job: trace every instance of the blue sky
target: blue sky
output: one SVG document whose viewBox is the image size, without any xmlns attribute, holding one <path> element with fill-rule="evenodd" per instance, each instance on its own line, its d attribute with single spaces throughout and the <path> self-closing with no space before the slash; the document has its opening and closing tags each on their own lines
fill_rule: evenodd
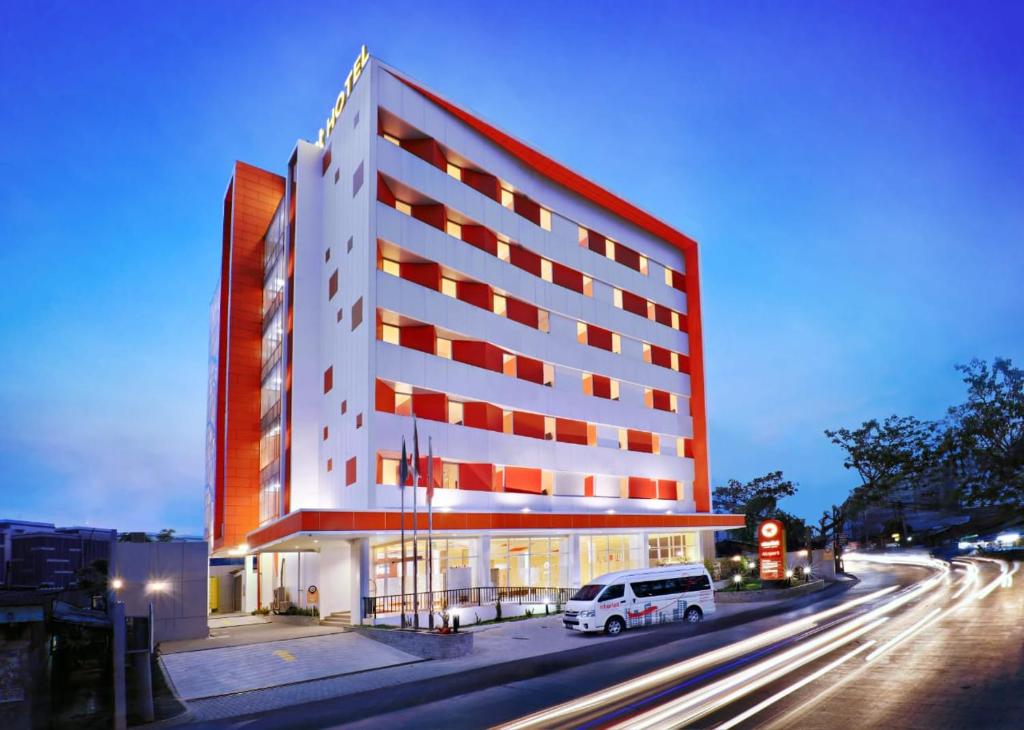
<svg viewBox="0 0 1024 730">
<path fill-rule="evenodd" d="M 1010 3 L 698 3 L 510 3 L 486 12 L 478 4 L 180 3 L 85 4 L 4 3 L 0 17 L 0 262 L 8 277 L 0 292 L 0 516 L 145 529 L 201 530 L 208 307 L 217 275 L 222 195 L 235 158 L 280 171 L 296 138 L 313 138 L 360 46 L 676 226 L 701 241 L 713 481 L 745 479 L 779 468 L 802 485 L 786 508 L 812 518 L 856 483 L 821 430 L 895 412 L 935 418 L 962 393 L 953 365 L 975 356 L 1024 358 L 1024 51 L 1024 11 Z"/>
</svg>

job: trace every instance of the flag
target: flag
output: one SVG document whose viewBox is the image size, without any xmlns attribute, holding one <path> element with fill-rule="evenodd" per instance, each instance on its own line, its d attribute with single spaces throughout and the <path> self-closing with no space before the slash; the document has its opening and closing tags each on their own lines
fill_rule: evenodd
<svg viewBox="0 0 1024 730">
<path fill-rule="evenodd" d="M 413 418 L 414 426 L 414 433 L 413 440 L 414 438 L 413 451 L 413 466 L 414 472 L 417 476 L 417 480 L 421 476 L 419 471 L 420 467 L 420 461 L 418 445 L 418 435 L 416 419 L 414 414 Z M 414 486 L 419 486 L 418 484 L 414 484 Z"/>
<path fill-rule="evenodd" d="M 402 440 L 402 448 L 401 459 L 399 467 L 399 486 L 401 490 L 405 488 L 409 472 L 405 440 L 403 435 Z"/>
<path fill-rule="evenodd" d="M 427 496 L 428 504 L 433 502 L 432 501 L 434 491 L 433 470 L 432 443 L 432 438 L 428 435 L 428 452 L 427 475 Z"/>
</svg>

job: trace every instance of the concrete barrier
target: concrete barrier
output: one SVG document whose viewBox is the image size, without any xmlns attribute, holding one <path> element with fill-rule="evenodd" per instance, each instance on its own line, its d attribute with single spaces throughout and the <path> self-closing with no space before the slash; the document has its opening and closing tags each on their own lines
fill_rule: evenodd
<svg viewBox="0 0 1024 730">
<path fill-rule="evenodd" d="M 445 634 L 399 629 L 383 629 L 357 626 L 356 631 L 369 638 L 394 647 L 410 654 L 431 659 L 444 659 L 462 656 L 473 652 L 473 633 L 464 632 Z"/>
<path fill-rule="evenodd" d="M 318 616 L 293 615 L 283 614 L 276 615 L 272 613 L 267 616 L 271 622 L 293 625 L 307 626 L 312 626 L 319 625 L 320 619 Z"/>
<path fill-rule="evenodd" d="M 800 596 L 819 591 L 825 588 L 826 584 L 825 580 L 816 580 L 804 583 L 788 588 L 735 591 L 716 591 L 714 600 L 718 603 L 744 603 L 783 600 Z"/>
</svg>

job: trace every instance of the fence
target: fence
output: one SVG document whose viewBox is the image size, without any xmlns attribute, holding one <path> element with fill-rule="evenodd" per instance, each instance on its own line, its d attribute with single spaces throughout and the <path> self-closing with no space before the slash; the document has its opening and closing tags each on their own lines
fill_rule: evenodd
<svg viewBox="0 0 1024 730">
<path fill-rule="evenodd" d="M 516 587 L 487 586 L 489 587 L 475 587 L 428 592 L 422 592 L 416 595 L 416 602 L 420 610 L 441 610 L 448 607 L 481 605 L 500 602 L 508 604 L 564 604 L 576 593 L 576 588 Z M 364 596 L 363 601 L 363 616 L 375 616 L 379 614 L 398 613 L 402 611 L 403 596 L 399 594 L 380 596 Z M 405 611 L 412 612 L 414 603 L 412 592 L 404 595 Z"/>
</svg>

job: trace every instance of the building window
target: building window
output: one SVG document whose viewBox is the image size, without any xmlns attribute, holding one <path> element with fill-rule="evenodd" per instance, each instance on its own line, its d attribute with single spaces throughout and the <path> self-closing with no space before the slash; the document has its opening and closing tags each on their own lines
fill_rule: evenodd
<svg viewBox="0 0 1024 730">
<path fill-rule="evenodd" d="M 395 207 L 398 211 L 408 215 L 412 215 L 412 206 L 400 200 L 396 200 Z"/>
<path fill-rule="evenodd" d="M 553 364 L 545 363 L 543 365 L 543 377 L 544 385 L 551 387 L 554 385 L 555 373 Z"/>
<path fill-rule="evenodd" d="M 587 275 L 583 275 L 583 294 L 588 297 L 593 297 L 593 279 Z"/>
<path fill-rule="evenodd" d="M 361 325 L 362 319 L 363 300 L 361 296 L 352 306 L 351 323 L 351 328 L 353 331 Z"/>
<path fill-rule="evenodd" d="M 400 331 L 398 327 L 390 324 L 382 324 L 382 333 L 381 340 L 389 344 L 400 345 Z"/>
<path fill-rule="evenodd" d="M 613 291 L 613 303 L 616 308 L 623 309 L 623 303 L 622 290 L 616 287 Z"/>
<path fill-rule="evenodd" d="M 448 162 L 446 166 L 447 174 L 457 180 L 462 181 L 462 172 L 461 168 L 454 164 Z"/>
<path fill-rule="evenodd" d="M 569 559 L 565 556 L 567 542 L 565 538 L 556 537 L 552 538 L 492 538 L 490 556 L 490 573 L 496 585 L 502 587 L 556 587 L 568 585 Z"/>
<path fill-rule="evenodd" d="M 544 230 L 551 231 L 551 212 L 543 207 L 540 210 L 540 225 Z"/>
<path fill-rule="evenodd" d="M 399 477 L 399 469 L 400 463 L 399 459 L 382 458 L 381 463 L 381 479 L 380 483 L 383 485 L 398 485 Z"/>
<path fill-rule="evenodd" d="M 399 139 L 387 133 L 383 133 L 383 138 L 387 141 L 391 143 L 396 146 L 401 146 L 401 143 Z"/>
<path fill-rule="evenodd" d="M 675 533 L 673 534 L 653 534 L 648 536 L 648 549 L 649 565 L 653 567 L 685 563 L 694 563 L 699 561 L 699 554 L 696 533 Z"/>
<path fill-rule="evenodd" d="M 452 358 L 452 343 L 450 339 L 438 337 L 436 341 L 436 354 L 440 357 L 451 360 Z"/>
<path fill-rule="evenodd" d="M 382 261 L 382 271 L 393 276 L 400 276 L 400 266 L 399 262 L 385 258 Z"/>
<path fill-rule="evenodd" d="M 492 312 L 500 316 L 507 316 L 507 300 L 505 296 L 494 293 L 493 297 Z"/>
<path fill-rule="evenodd" d="M 333 468 L 333 460 L 332 458 L 328 458 L 326 464 L 326 471 L 328 472 L 332 472 Z"/>
<path fill-rule="evenodd" d="M 464 414 L 463 403 L 455 401 L 448 401 L 448 423 L 452 425 L 462 425 L 463 423 Z"/>
<path fill-rule="evenodd" d="M 442 488 L 449 489 L 459 489 L 459 465 L 455 463 L 443 463 L 442 470 Z"/>
<path fill-rule="evenodd" d="M 541 259 L 541 278 L 548 282 L 553 282 L 553 272 L 552 261 L 545 259 Z"/>
<path fill-rule="evenodd" d="M 362 427 L 363 423 L 363 415 L 364 414 L 361 413 L 357 414 L 355 423 L 356 425 L 356 429 L 360 429 Z"/>
<path fill-rule="evenodd" d="M 588 339 L 587 336 L 587 324 L 577 321 L 577 342 L 580 344 L 587 344 Z"/>
<path fill-rule="evenodd" d="M 451 220 L 446 220 L 446 233 L 449 235 L 462 240 L 462 226 L 459 224 Z"/>
<path fill-rule="evenodd" d="M 648 265 L 648 260 L 646 256 L 640 255 L 639 258 L 639 269 L 640 273 L 646 276 L 648 273 L 649 268 Z"/>
<path fill-rule="evenodd" d="M 330 276 L 328 284 L 328 292 L 329 300 L 335 296 L 338 290 L 338 286 L 339 274 L 337 268 Z"/>
<path fill-rule="evenodd" d="M 441 284 L 441 293 L 452 298 L 457 298 L 457 282 L 453 279 L 446 277 L 442 277 Z"/>
<path fill-rule="evenodd" d="M 346 463 L 346 486 L 349 486 L 355 483 L 357 479 L 357 458 L 352 456 Z"/>
<path fill-rule="evenodd" d="M 338 308 L 336 316 L 336 320 L 337 322 L 341 322 L 343 320 L 343 316 L 344 312 L 343 308 Z"/>
<path fill-rule="evenodd" d="M 538 329 L 546 333 L 550 332 L 550 326 L 549 311 L 541 309 L 538 312 Z"/>
<path fill-rule="evenodd" d="M 580 576 L 582 584 L 586 584 L 596 577 L 611 572 L 638 568 L 640 563 L 639 536 L 623 535 L 582 535 L 580 539 Z"/>
<path fill-rule="evenodd" d="M 340 410 L 342 415 L 346 414 L 347 412 L 347 400 L 343 400 L 341 404 L 341 406 Z"/>
<path fill-rule="evenodd" d="M 333 387 L 333 366 L 327 368 L 324 372 L 323 379 L 323 391 L 325 394 L 331 391 Z"/>
<path fill-rule="evenodd" d="M 353 174 L 352 191 L 353 198 L 360 190 L 363 184 L 364 178 L 364 164 L 361 162 Z"/>
<path fill-rule="evenodd" d="M 503 185 L 501 188 L 501 192 L 500 201 L 502 206 L 511 209 L 514 207 L 514 193 Z"/>
<path fill-rule="evenodd" d="M 501 261 L 510 262 L 510 247 L 508 242 L 499 240 L 497 244 L 497 256 Z"/>
<path fill-rule="evenodd" d="M 323 430 L 323 440 L 327 442 L 329 435 L 329 427 L 324 425 Z"/>
</svg>

